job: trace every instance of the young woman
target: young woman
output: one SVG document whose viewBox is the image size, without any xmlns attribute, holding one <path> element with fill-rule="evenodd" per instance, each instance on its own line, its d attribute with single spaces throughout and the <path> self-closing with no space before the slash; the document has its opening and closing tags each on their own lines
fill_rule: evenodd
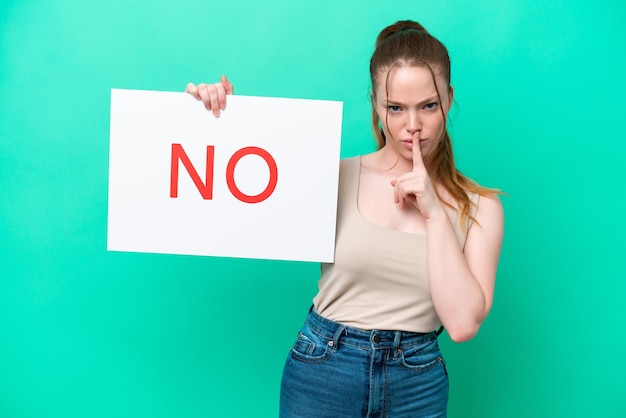
<svg viewBox="0 0 626 418">
<path fill-rule="evenodd" d="M 380 32 L 370 63 L 372 122 L 379 149 L 375 152 L 341 161 L 335 259 L 334 264 L 324 264 L 313 306 L 286 361 L 281 388 L 280 417 L 445 417 L 448 397 L 448 377 L 437 340 L 443 326 L 454 341 L 466 341 L 474 336 L 491 308 L 497 267 L 503 235 L 503 211 L 495 190 L 484 188 L 461 174 L 455 167 L 451 143 L 446 127 L 447 116 L 453 100 L 453 89 L 450 83 L 450 61 L 446 47 L 415 21 L 399 21 Z M 188 85 L 186 89 L 218 117 L 233 89 L 225 77 L 220 83 Z"/>
</svg>

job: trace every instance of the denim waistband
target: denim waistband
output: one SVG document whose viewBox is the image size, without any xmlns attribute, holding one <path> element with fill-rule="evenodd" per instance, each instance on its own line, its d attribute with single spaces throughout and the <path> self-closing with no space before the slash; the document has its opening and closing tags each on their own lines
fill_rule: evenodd
<svg viewBox="0 0 626 418">
<path fill-rule="evenodd" d="M 383 330 L 365 330 L 347 326 L 324 317 L 317 313 L 312 307 L 305 323 L 315 332 L 323 337 L 333 341 L 335 345 L 342 343 L 365 348 L 372 348 L 379 349 L 391 348 L 395 349 L 402 348 L 406 348 L 426 343 L 436 338 L 441 334 L 443 327 L 435 331 L 424 333 L 419 333 L 403 331 Z"/>
</svg>

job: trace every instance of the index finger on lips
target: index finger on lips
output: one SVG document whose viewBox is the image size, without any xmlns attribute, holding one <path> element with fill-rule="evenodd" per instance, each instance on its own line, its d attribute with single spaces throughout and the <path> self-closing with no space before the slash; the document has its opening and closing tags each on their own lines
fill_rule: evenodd
<svg viewBox="0 0 626 418">
<path fill-rule="evenodd" d="M 415 169 L 424 167 L 424 164 L 423 159 L 421 154 L 421 150 L 420 146 L 419 139 L 414 137 L 412 141 L 412 148 L 413 164 L 413 168 Z"/>
</svg>

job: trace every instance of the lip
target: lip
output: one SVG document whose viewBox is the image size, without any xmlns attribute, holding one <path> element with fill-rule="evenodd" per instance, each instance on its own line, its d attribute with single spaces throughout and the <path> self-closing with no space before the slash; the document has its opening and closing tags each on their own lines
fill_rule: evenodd
<svg viewBox="0 0 626 418">
<path fill-rule="evenodd" d="M 405 139 L 401 141 L 407 149 L 412 149 L 413 145 L 413 139 L 411 138 L 407 139 Z M 421 146 L 427 141 L 424 139 L 420 139 L 419 142 L 420 146 Z"/>
</svg>

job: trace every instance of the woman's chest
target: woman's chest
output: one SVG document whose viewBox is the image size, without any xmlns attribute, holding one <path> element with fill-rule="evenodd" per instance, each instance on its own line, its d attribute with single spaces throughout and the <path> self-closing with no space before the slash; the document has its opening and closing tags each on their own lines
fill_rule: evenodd
<svg viewBox="0 0 626 418">
<path fill-rule="evenodd" d="M 379 226 L 404 232 L 418 234 L 426 234 L 426 224 L 419 210 L 412 201 L 405 201 L 404 208 L 400 203 L 396 203 L 396 197 L 394 193 L 394 188 L 390 183 L 395 177 L 371 173 L 368 169 L 361 172 L 357 189 L 357 208 L 361 216 L 367 221 Z"/>
</svg>

